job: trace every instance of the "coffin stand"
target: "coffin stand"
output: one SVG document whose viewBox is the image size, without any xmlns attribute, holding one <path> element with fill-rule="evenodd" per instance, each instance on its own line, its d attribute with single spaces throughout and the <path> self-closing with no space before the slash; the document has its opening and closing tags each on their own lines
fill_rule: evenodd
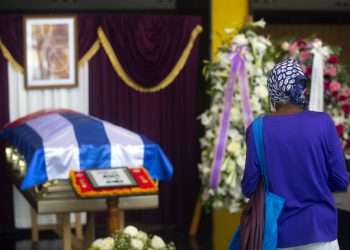
<svg viewBox="0 0 350 250">
<path fill-rule="evenodd" d="M 58 181 L 46 187 L 40 189 L 36 187 L 25 191 L 19 189 L 23 174 L 18 166 L 12 166 L 15 164 L 8 164 L 8 168 L 12 181 L 24 196 L 31 206 L 32 232 L 32 239 L 33 243 L 39 242 L 39 230 L 53 230 L 63 239 L 63 250 L 80 249 L 86 249 L 95 238 L 94 212 L 101 211 L 107 211 L 107 216 L 108 230 L 110 234 L 116 230 L 124 227 L 124 211 L 128 210 L 153 209 L 158 208 L 158 194 L 152 194 L 122 197 L 104 198 L 98 198 L 80 199 L 75 193 L 69 181 Z M 55 214 L 58 223 L 54 225 L 38 225 L 38 215 L 42 214 Z M 87 212 L 87 224 L 84 231 L 80 217 L 80 212 Z M 70 213 L 74 213 L 75 219 L 73 226 L 70 221 Z"/>
</svg>

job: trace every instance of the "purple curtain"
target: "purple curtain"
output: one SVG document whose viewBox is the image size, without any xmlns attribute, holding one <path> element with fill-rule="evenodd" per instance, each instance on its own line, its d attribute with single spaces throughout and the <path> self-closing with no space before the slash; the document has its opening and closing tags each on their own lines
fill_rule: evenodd
<svg viewBox="0 0 350 250">
<path fill-rule="evenodd" d="M 183 70 L 169 87 L 159 92 L 148 94 L 138 92 L 128 87 L 118 76 L 113 69 L 103 49 L 89 63 L 90 101 L 90 113 L 141 134 L 145 135 L 160 144 L 174 165 L 174 175 L 172 181 L 160 184 L 160 208 L 156 211 L 147 211 L 128 214 L 128 221 L 135 220 L 146 223 L 175 225 L 180 229 L 186 229 L 191 221 L 194 205 L 198 194 L 199 184 L 197 165 L 199 158 L 197 107 L 197 84 L 199 72 L 198 63 L 198 39 Z M 152 86 L 159 82 L 172 68 L 186 45 L 193 29 L 201 21 L 195 17 L 110 15 L 103 18 L 102 26 L 117 54 L 121 63 L 125 70 L 131 77 L 144 86 Z"/>
</svg>

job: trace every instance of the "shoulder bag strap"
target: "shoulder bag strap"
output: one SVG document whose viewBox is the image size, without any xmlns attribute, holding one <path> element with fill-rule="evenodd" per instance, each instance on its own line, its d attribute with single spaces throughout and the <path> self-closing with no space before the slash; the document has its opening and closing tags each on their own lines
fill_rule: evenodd
<svg viewBox="0 0 350 250">
<path fill-rule="evenodd" d="M 253 126 L 253 133 L 255 145 L 259 163 L 261 169 L 261 173 L 264 180 L 264 182 L 265 190 L 268 191 L 268 185 L 267 168 L 267 164 L 266 160 L 265 149 L 263 141 L 263 116 L 258 116 L 260 117 L 256 118 L 252 126 Z"/>
</svg>

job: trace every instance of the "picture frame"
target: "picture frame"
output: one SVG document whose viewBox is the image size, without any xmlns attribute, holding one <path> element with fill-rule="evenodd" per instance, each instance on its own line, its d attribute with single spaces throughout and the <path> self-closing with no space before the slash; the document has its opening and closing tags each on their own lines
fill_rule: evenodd
<svg viewBox="0 0 350 250">
<path fill-rule="evenodd" d="M 116 167 L 118 168 L 100 169 L 94 169 L 86 170 L 85 172 L 90 182 L 95 189 L 104 188 L 130 187 L 138 186 L 137 185 L 137 183 L 127 167 Z"/>
<path fill-rule="evenodd" d="M 60 88 L 68 88 L 78 86 L 77 67 L 77 54 L 78 50 L 77 39 L 77 24 L 75 16 L 24 16 L 23 20 L 24 24 L 24 36 L 25 74 L 25 85 L 27 89 Z"/>
</svg>

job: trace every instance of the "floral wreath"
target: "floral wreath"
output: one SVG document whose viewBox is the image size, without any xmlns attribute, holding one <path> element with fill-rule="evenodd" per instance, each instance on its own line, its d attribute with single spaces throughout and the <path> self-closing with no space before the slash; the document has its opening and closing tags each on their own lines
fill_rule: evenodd
<svg viewBox="0 0 350 250">
<path fill-rule="evenodd" d="M 212 98 L 210 108 L 200 115 L 200 119 L 201 123 L 205 129 L 205 135 L 200 139 L 201 153 L 201 161 L 199 168 L 202 184 L 202 193 L 201 198 L 204 205 L 209 208 L 219 208 L 223 207 L 228 208 L 231 213 L 239 210 L 243 200 L 240 184 L 245 162 L 245 129 L 241 107 L 241 94 L 239 90 L 234 90 L 233 101 L 230 112 L 231 115 L 227 137 L 226 145 L 220 171 L 220 179 L 216 188 L 213 188 L 210 183 L 212 172 L 212 163 L 214 159 L 215 146 L 220 122 L 220 116 L 223 110 L 223 103 L 225 86 L 230 74 L 231 66 L 231 59 L 233 51 L 237 46 L 244 46 L 247 48 L 243 56 L 246 67 L 250 92 L 249 96 L 251 109 L 253 116 L 259 115 L 269 110 L 268 92 L 266 87 L 267 73 L 273 68 L 275 59 L 275 49 L 271 42 L 267 37 L 259 35 L 255 32 L 256 29 L 265 27 L 265 22 L 262 20 L 249 23 L 237 33 L 234 29 L 225 29 L 225 38 L 218 50 L 213 61 L 206 62 L 203 72 L 209 83 L 209 94 Z"/>
</svg>

